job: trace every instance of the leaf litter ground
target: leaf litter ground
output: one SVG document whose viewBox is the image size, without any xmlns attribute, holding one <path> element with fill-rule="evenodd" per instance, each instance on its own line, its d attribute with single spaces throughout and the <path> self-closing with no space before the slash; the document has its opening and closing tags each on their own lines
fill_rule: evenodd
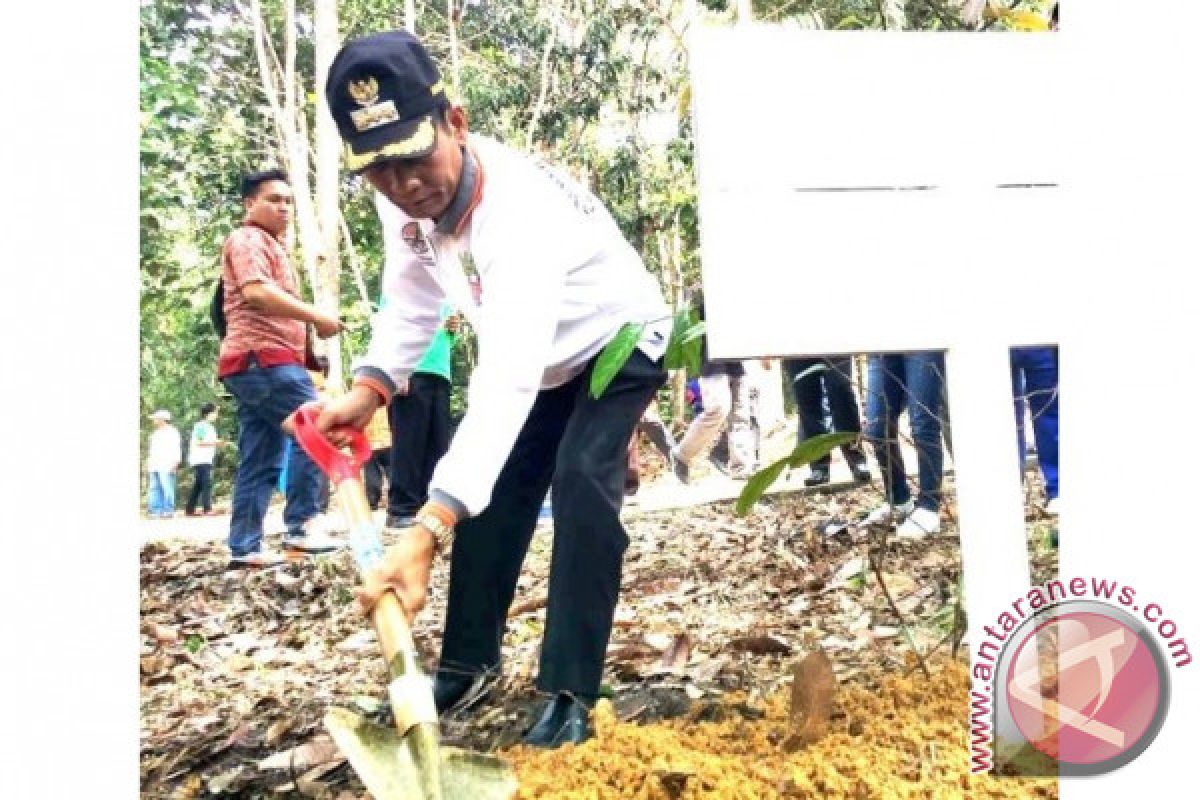
<svg viewBox="0 0 1200 800">
<path fill-rule="evenodd" d="M 677 510 L 626 514 L 630 543 L 608 660 L 606 695 L 596 713 L 597 738 L 582 746 L 544 753 L 518 745 L 542 701 L 532 687 L 543 623 L 551 536 L 547 525 L 536 534 L 517 592 L 504 645 L 505 674 L 488 678 L 482 702 L 472 711 L 452 711 L 441 719 L 444 741 L 508 757 L 518 771 L 521 798 L 796 798 L 1056 797 L 1056 782 L 968 776 L 966 719 L 968 681 L 957 609 L 960 564 L 955 525 L 942 537 L 916 543 L 878 540 L 879 533 L 844 525 L 880 502 L 877 488 L 773 495 L 744 518 L 734 517 L 730 501 Z M 148 543 L 141 552 L 141 772 L 143 797 L 313 797 L 354 800 L 368 795 L 320 726 L 327 708 L 342 705 L 387 723 L 383 666 L 373 634 L 350 600 L 355 573 L 348 553 L 316 558 L 257 573 L 227 572 L 221 544 L 168 541 Z M 790 666 L 818 648 L 828 654 L 838 685 L 826 736 L 788 753 Z M 431 601 L 413 633 L 428 666 L 434 665 L 445 602 L 445 564 L 435 570 Z M 1035 581 L 1056 573 L 1056 552 L 1045 543 L 1053 526 L 1031 506 L 1027 516 Z M 870 565 L 869 550 L 877 555 L 878 577 Z M 932 674 L 922 673 L 914 645 Z"/>
</svg>

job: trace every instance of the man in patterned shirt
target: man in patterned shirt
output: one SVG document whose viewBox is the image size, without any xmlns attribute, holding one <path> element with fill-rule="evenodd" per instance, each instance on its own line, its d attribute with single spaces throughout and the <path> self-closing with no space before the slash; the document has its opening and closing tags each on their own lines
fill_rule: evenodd
<svg viewBox="0 0 1200 800">
<path fill-rule="evenodd" d="M 220 347 L 218 375 L 237 401 L 239 461 L 236 474 L 229 539 L 232 567 L 264 567 L 281 563 L 280 556 L 262 550 L 263 521 L 273 489 L 278 481 L 284 449 L 283 420 L 303 404 L 318 398 L 305 366 L 306 324 L 312 324 L 320 338 L 329 338 L 343 329 L 340 321 L 300 299 L 297 279 L 283 242 L 291 214 L 292 194 L 285 172 L 272 170 L 247 175 L 242 182 L 242 197 L 246 212 L 243 225 L 228 237 L 222 251 L 222 276 L 227 330 Z M 290 447 L 284 521 L 287 526 L 284 547 L 305 552 L 324 552 L 340 546 L 318 530 L 320 472 L 301 447 Z"/>
</svg>

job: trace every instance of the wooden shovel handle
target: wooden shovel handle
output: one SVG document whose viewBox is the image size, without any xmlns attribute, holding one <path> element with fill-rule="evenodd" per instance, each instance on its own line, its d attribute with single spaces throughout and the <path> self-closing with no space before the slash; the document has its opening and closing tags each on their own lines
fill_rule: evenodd
<svg viewBox="0 0 1200 800">
<path fill-rule="evenodd" d="M 390 590 L 383 594 L 372 610 L 371 617 L 392 679 L 401 675 L 413 674 L 417 664 L 414 645 L 404 608 L 398 596 Z M 337 487 L 337 496 L 343 512 L 350 526 L 372 522 L 372 514 L 362 482 L 356 477 L 342 480 Z"/>
</svg>

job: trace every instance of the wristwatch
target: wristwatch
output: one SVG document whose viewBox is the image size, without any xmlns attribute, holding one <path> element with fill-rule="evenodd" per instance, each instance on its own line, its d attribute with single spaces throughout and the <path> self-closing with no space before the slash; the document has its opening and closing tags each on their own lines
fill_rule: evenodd
<svg viewBox="0 0 1200 800">
<path fill-rule="evenodd" d="M 440 554 L 449 552 L 453 538 L 454 529 L 436 514 L 426 511 L 418 513 L 415 522 L 430 531 L 435 541 L 435 552 Z"/>
</svg>

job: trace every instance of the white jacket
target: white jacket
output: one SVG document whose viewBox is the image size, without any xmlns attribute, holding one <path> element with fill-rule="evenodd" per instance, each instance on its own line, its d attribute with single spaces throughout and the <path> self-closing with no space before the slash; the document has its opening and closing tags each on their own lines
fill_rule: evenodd
<svg viewBox="0 0 1200 800">
<path fill-rule="evenodd" d="M 178 466 L 182 457 L 181 436 L 178 430 L 169 424 L 154 430 L 151 434 L 149 439 L 146 469 L 151 472 L 173 472 Z"/>
<path fill-rule="evenodd" d="M 414 220 L 379 194 L 375 199 L 386 248 L 382 290 L 387 300 L 372 322 L 372 338 L 366 354 L 354 366 L 380 369 L 397 385 L 402 385 L 421 357 L 439 323 L 439 308 L 444 300 L 462 311 L 478 334 L 479 360 L 469 383 L 469 407 L 448 452 L 437 466 L 430 486 L 455 498 L 474 516 L 489 504 L 492 488 L 540 389 L 555 388 L 576 377 L 626 322 L 649 322 L 639 348 L 655 361 L 664 354 L 672 320 L 657 283 L 599 200 L 567 177 L 494 140 L 472 135 L 468 141 L 482 171 L 482 197 L 458 235 L 436 232 L 432 220 Z M 482 293 L 477 303 L 471 283 L 476 273 Z"/>
</svg>

